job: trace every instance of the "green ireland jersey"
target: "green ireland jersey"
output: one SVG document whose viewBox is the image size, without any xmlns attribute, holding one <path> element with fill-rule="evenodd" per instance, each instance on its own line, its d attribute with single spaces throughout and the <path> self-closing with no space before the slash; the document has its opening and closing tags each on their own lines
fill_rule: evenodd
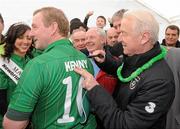
<svg viewBox="0 0 180 129">
<path fill-rule="evenodd" d="M 6 74 L 1 68 L 0 71 L 0 90 L 2 89 L 6 89 L 7 91 L 7 101 L 9 104 L 10 98 L 16 87 L 16 85 L 14 81 L 7 75 Z M 18 55 L 12 54 L 11 58 L 10 59 L 15 63 L 16 63 L 22 70 L 28 61 L 28 59 L 26 58 L 19 57 Z M 0 116 L 0 129 L 2 128 L 2 120 L 3 116 L 1 114 Z M 1 56 L 0 58 L 2 58 Z"/>
<path fill-rule="evenodd" d="M 51 44 L 44 50 L 42 54 L 31 60 L 26 66 L 19 81 L 18 86 L 13 96 L 8 109 L 11 110 L 15 110 L 19 112 L 28 113 L 32 112 L 32 121 L 34 129 L 67 129 L 71 128 L 84 129 L 91 129 L 96 128 L 96 123 L 93 115 L 89 114 L 87 118 L 87 121 L 82 123 L 82 111 L 80 106 L 78 105 L 83 102 L 78 100 L 86 99 L 85 91 L 82 88 L 82 82 L 83 78 L 78 74 L 73 71 L 74 67 L 80 67 L 85 69 L 92 73 L 93 73 L 93 68 L 91 63 L 89 59 L 82 53 L 73 48 L 72 43 L 66 39 L 62 39 Z M 88 104 L 86 101 L 86 108 Z"/>
<path fill-rule="evenodd" d="M 35 57 L 40 55 L 44 52 L 42 50 L 36 49 L 34 48 L 32 52 L 33 57 Z"/>
</svg>

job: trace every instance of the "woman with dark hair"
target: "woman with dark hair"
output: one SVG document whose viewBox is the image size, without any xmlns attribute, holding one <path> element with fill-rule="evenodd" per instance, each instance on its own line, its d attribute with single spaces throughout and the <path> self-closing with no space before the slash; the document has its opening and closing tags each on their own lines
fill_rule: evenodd
<svg viewBox="0 0 180 129">
<path fill-rule="evenodd" d="M 7 32 L 3 41 L 4 44 L 5 42 L 4 50 L 4 54 L 1 55 L 0 60 L 0 129 L 2 128 L 2 119 L 4 115 L 7 110 L 7 106 L 9 102 L 13 92 L 15 89 L 19 78 L 25 66 L 29 60 L 33 57 L 32 53 L 33 47 L 33 40 L 31 36 L 30 38 L 30 34 L 31 28 L 27 25 L 23 23 L 18 23 L 11 25 Z"/>
</svg>

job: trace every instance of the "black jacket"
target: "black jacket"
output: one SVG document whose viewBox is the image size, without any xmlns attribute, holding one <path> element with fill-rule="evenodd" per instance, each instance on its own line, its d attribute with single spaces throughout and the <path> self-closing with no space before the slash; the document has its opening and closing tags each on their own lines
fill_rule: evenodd
<svg viewBox="0 0 180 129">
<path fill-rule="evenodd" d="M 180 41 L 178 40 L 177 39 L 176 46 L 174 47 L 179 48 L 180 48 Z M 166 43 L 164 38 L 162 41 L 162 45 L 166 46 Z"/>
<path fill-rule="evenodd" d="M 166 116 L 174 98 L 174 94 L 175 90 L 173 75 L 170 69 L 164 59 L 163 59 L 153 64 L 153 65 L 148 69 L 143 72 L 137 77 L 128 83 L 124 83 L 119 81 L 115 90 L 113 97 L 104 90 L 101 86 L 97 86 L 92 89 L 88 92 L 88 96 L 92 107 L 95 113 L 100 119 L 106 129 L 165 129 Z M 159 44 L 156 44 L 153 49 L 143 54 L 130 57 L 127 57 L 124 59 L 123 76 L 126 77 L 128 76 L 139 67 L 161 52 Z M 117 67 L 119 66 L 119 62 L 113 62 L 113 58 L 107 59 L 108 57 L 105 59 L 111 61 L 100 65 L 99 66 L 105 70 L 110 73 L 116 74 Z"/>
<path fill-rule="evenodd" d="M 108 49 L 109 51 L 112 55 L 116 57 L 120 57 L 123 53 L 123 50 L 122 43 L 118 42 L 116 43 L 112 46 L 106 45 L 105 48 L 106 52 Z"/>
</svg>

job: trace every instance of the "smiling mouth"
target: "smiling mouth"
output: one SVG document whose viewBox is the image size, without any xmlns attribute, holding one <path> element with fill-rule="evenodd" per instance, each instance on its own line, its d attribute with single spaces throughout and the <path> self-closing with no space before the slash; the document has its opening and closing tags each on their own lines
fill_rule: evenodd
<svg viewBox="0 0 180 129">
<path fill-rule="evenodd" d="M 30 48 L 28 47 L 30 46 L 24 46 L 21 48 L 26 49 Z"/>
</svg>

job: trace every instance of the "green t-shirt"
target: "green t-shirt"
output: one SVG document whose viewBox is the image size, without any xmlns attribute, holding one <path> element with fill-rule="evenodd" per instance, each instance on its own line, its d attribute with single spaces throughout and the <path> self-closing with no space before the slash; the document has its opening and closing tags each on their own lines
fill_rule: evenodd
<svg viewBox="0 0 180 129">
<path fill-rule="evenodd" d="M 43 53 L 30 61 L 26 66 L 19 81 L 18 86 L 9 105 L 8 109 L 12 109 L 18 111 L 19 113 L 24 112 L 29 113 L 27 112 L 32 112 L 32 120 L 34 129 L 61 129 L 78 128 L 76 129 L 86 128 L 91 129 L 96 128 L 96 124 L 94 116 L 90 114 L 86 123 L 82 124 L 80 123 L 81 119 L 78 108 L 77 104 L 78 96 L 81 96 L 81 92 L 77 92 L 82 90 L 82 97 L 84 94 L 84 90 L 80 87 L 82 87 L 81 83 L 82 79 L 78 74 L 73 71 L 74 66 L 78 66 L 88 70 L 89 72 L 93 73 L 93 68 L 91 63 L 89 59 L 85 55 L 73 48 L 73 47 L 70 41 L 66 39 L 62 39 L 53 43 L 49 45 L 47 49 L 45 49 Z M 11 114 L 6 114 L 10 115 L 11 118 Z"/>
<path fill-rule="evenodd" d="M 9 104 L 10 98 L 16 87 L 16 85 L 14 81 L 7 75 L 6 74 L 3 70 L 0 69 L 0 89 L 6 89 L 7 91 L 7 101 Z M 20 56 L 13 54 L 12 55 L 10 59 L 15 63 L 22 69 L 23 69 L 26 64 L 29 60 L 30 59 L 20 57 Z M 0 117 L 0 129 L 1 129 L 2 125 L 2 120 L 3 116 L 1 114 Z M 0 58 L 2 58 L 1 56 Z"/>
</svg>

